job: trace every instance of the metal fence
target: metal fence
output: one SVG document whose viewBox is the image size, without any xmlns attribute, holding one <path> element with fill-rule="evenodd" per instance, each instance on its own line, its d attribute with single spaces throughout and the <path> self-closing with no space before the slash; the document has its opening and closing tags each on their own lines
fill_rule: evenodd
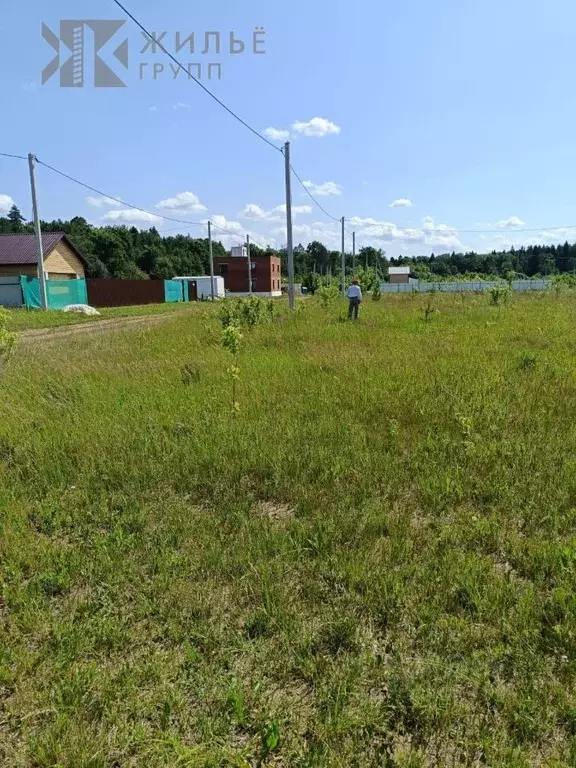
<svg viewBox="0 0 576 768">
<path fill-rule="evenodd" d="M 165 289 L 163 280 L 132 280 L 98 279 L 86 279 L 88 294 L 88 303 L 96 308 L 131 306 L 140 305 L 165 303 Z"/>
<path fill-rule="evenodd" d="M 0 277 L 0 306 L 9 307 L 23 307 L 23 295 L 19 276 L 7 276 L 5 277 Z"/>
<path fill-rule="evenodd" d="M 381 293 L 403 293 L 452 292 L 482 292 L 498 286 L 505 286 L 509 284 L 502 281 L 439 282 L 429 282 L 420 281 L 409 284 L 393 284 L 385 283 L 381 285 Z M 547 290 L 551 285 L 551 281 L 539 280 L 518 280 L 511 283 L 512 290 L 517 292 L 538 291 Z"/>
</svg>

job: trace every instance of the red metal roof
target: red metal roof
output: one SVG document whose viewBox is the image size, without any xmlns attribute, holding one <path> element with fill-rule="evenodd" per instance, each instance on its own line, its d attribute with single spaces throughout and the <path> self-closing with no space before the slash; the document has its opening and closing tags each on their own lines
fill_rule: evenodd
<svg viewBox="0 0 576 768">
<path fill-rule="evenodd" d="M 0 265 L 37 264 L 36 245 L 36 239 L 34 234 L 0 234 Z M 44 233 L 42 238 L 44 257 L 46 258 L 56 245 L 64 238 L 83 262 L 84 260 L 64 233 Z"/>
</svg>

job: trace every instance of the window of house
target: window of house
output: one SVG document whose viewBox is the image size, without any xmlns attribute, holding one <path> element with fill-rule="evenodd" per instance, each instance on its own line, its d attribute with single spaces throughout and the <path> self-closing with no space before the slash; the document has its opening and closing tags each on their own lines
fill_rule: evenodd
<svg viewBox="0 0 576 768">
<path fill-rule="evenodd" d="M 252 279 L 251 282 L 252 287 L 252 291 L 254 292 L 256 291 L 256 287 L 257 281 L 256 279 Z"/>
<path fill-rule="evenodd" d="M 220 276 L 225 277 L 228 275 L 228 264 L 220 264 L 219 266 Z"/>
<path fill-rule="evenodd" d="M 256 263 L 251 261 L 250 266 L 251 271 L 254 271 L 256 268 Z"/>
</svg>

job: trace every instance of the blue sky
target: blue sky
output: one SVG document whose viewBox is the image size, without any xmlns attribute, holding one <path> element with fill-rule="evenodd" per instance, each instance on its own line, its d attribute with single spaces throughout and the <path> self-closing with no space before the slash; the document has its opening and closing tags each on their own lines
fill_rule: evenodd
<svg viewBox="0 0 576 768">
<path fill-rule="evenodd" d="M 256 129 L 291 133 L 293 165 L 333 217 L 346 216 L 360 243 L 381 247 L 391 256 L 473 248 L 480 251 L 531 242 L 576 241 L 576 204 L 571 193 L 576 173 L 576 100 L 574 96 L 573 37 L 576 21 L 574 0 L 483 0 L 406 0 L 392 3 L 369 0 L 318 2 L 295 0 L 288 6 L 263 0 L 215 0 L 204 2 L 126 0 L 129 9 L 152 31 L 168 31 L 164 41 L 173 53 L 175 33 L 196 33 L 197 51 L 203 48 L 205 30 L 221 31 L 222 54 L 178 53 L 182 62 L 222 63 L 222 80 L 202 81 Z M 285 242 L 283 157 L 239 125 L 191 81 L 173 78 L 164 55 L 142 56 L 143 37 L 129 21 L 117 38 L 130 40 L 130 70 L 115 67 L 127 88 L 59 88 L 58 75 L 41 87 L 41 72 L 54 54 L 39 32 L 43 21 L 57 33 L 60 19 L 124 18 L 112 1 L 30 0 L 25 17 L 20 3 L 5 2 L 1 11 L 0 86 L 5 117 L 0 123 L 0 152 L 36 153 L 40 159 L 111 195 L 153 212 L 197 223 L 209 218 L 239 235 L 223 239 L 229 245 L 250 232 L 256 242 Z M 38 176 L 41 217 L 48 219 L 82 215 L 95 224 L 121 222 L 147 227 L 146 216 L 100 199 L 79 187 L 39 167 Z M 338 248 L 338 225 L 323 215 L 295 183 L 295 242 L 321 241 Z M 12 199 L 30 216 L 27 168 L 23 162 L 0 158 L 0 211 Z M 162 232 L 204 233 L 204 228 L 151 219 Z M 254 27 L 265 27 L 265 55 L 251 54 Z M 228 52 L 229 31 L 246 41 L 247 52 L 232 57 Z M 152 80 L 153 63 L 165 63 L 166 71 Z M 150 63 L 140 80 L 140 62 Z M 466 230 L 495 230 L 470 235 Z"/>
</svg>

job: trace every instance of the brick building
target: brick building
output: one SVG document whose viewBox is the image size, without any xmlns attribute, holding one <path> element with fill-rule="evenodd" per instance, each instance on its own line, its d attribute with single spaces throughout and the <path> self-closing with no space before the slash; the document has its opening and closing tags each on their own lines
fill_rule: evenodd
<svg viewBox="0 0 576 768">
<path fill-rule="evenodd" d="M 270 255 L 252 255 L 250 272 L 252 285 L 252 294 L 261 297 L 280 297 L 282 293 L 281 261 L 279 257 Z M 226 291 L 233 295 L 246 295 L 250 292 L 248 278 L 248 263 L 245 248 L 233 250 L 230 256 L 214 258 L 214 265 L 215 275 L 223 277 Z"/>
</svg>

